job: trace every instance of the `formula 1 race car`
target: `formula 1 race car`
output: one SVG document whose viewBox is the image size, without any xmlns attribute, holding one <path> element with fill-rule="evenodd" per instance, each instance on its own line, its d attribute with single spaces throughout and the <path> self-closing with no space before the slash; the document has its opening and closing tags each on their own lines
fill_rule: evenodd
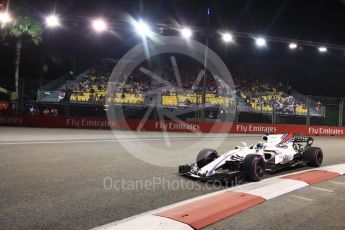
<svg viewBox="0 0 345 230">
<path fill-rule="evenodd" d="M 202 149 L 197 156 L 196 163 L 188 164 L 179 166 L 179 173 L 193 178 L 207 181 L 214 179 L 218 180 L 227 179 L 234 175 L 242 174 L 249 181 L 260 181 L 266 172 L 274 172 L 285 168 L 289 168 L 301 165 L 306 165 L 314 167 L 318 167 L 322 164 L 323 158 L 323 153 L 321 149 L 317 147 L 312 147 L 313 142 L 313 138 L 289 133 L 291 134 L 267 135 L 263 136 L 262 141 L 254 145 L 250 146 L 243 142 L 241 146 L 236 146 L 235 149 L 224 154 L 220 155 L 213 149 Z"/>
</svg>

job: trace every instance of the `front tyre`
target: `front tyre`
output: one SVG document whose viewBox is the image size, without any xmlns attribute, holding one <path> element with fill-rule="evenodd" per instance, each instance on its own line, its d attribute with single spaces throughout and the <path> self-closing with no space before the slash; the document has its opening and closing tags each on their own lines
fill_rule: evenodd
<svg viewBox="0 0 345 230">
<path fill-rule="evenodd" d="M 322 148 L 314 147 L 309 147 L 304 153 L 304 162 L 309 166 L 316 167 L 320 167 L 322 163 L 323 159 L 323 153 L 321 149 Z"/>
<path fill-rule="evenodd" d="M 196 162 L 199 169 L 203 167 L 208 164 L 214 160 L 219 157 L 219 156 L 216 150 L 210 149 L 202 149 L 197 156 Z"/>
<path fill-rule="evenodd" d="M 262 155 L 250 154 L 246 156 L 243 163 L 244 171 L 245 178 L 250 181 L 252 181 L 256 182 L 261 180 L 265 173 L 265 161 Z"/>
</svg>

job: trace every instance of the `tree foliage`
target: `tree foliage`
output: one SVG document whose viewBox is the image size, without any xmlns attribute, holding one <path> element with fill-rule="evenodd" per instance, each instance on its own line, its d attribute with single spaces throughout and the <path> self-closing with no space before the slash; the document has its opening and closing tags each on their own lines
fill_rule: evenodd
<svg viewBox="0 0 345 230">
<path fill-rule="evenodd" d="M 35 21 L 32 17 L 26 16 L 16 16 L 14 22 L 9 25 L 6 31 L 7 31 L 6 35 L 12 37 L 16 39 L 25 40 L 23 39 L 28 39 L 37 45 L 41 42 L 42 38 L 42 36 L 41 38 L 42 32 L 41 25 Z"/>
</svg>

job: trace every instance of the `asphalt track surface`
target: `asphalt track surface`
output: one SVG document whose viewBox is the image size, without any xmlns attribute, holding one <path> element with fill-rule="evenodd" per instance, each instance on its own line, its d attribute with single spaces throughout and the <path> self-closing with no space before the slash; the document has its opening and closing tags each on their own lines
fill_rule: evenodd
<svg viewBox="0 0 345 230">
<path fill-rule="evenodd" d="M 226 230 L 230 229 L 237 230 L 258 229 L 273 230 L 278 229 L 285 230 L 302 229 L 323 230 L 328 229 L 337 230 L 341 230 L 345 229 L 345 222 L 344 218 L 345 210 L 345 176 L 342 176 L 306 187 L 279 197 L 273 199 L 219 222 L 205 228 L 205 230 L 217 229 L 218 230 Z"/>
<path fill-rule="evenodd" d="M 226 185 L 216 185 L 193 181 L 179 176 L 175 166 L 182 162 L 193 162 L 199 149 L 221 143 L 216 149 L 221 153 L 233 148 L 242 141 L 254 143 L 260 140 L 260 136 L 215 134 L 207 135 L 188 133 L 171 133 L 168 138 L 161 133 L 155 132 L 136 133 L 135 138 L 125 131 L 118 131 L 115 139 L 112 131 L 93 130 L 17 128 L 0 127 L 0 229 L 87 229 L 95 227 L 201 195 L 225 189 Z M 344 229 L 345 223 L 343 216 L 345 212 L 345 179 L 336 179 L 339 183 L 324 182 L 316 186 L 333 191 L 308 188 L 304 191 L 297 191 L 275 199 L 213 225 L 208 229 L 274 229 L 278 228 L 285 229 Z M 325 155 L 323 166 L 341 163 L 345 163 L 345 138 L 331 137 L 315 137 L 315 145 L 323 148 Z M 128 149 L 134 146 L 145 152 L 147 144 L 154 149 L 144 158 L 164 166 L 152 165 L 132 155 Z M 305 169 L 305 168 L 279 172 L 282 174 Z M 246 183 L 237 178 L 233 183 Z"/>
</svg>

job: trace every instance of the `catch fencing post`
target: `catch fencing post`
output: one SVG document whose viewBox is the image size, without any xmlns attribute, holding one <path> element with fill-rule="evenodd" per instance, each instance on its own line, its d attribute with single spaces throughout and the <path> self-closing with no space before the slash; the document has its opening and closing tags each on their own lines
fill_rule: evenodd
<svg viewBox="0 0 345 230">
<path fill-rule="evenodd" d="M 339 115 L 338 126 L 341 127 L 343 126 L 343 114 L 344 102 L 344 98 L 341 98 L 339 104 Z"/>
<path fill-rule="evenodd" d="M 272 117 L 272 124 L 276 124 L 276 110 L 275 106 L 273 106 Z"/>
<path fill-rule="evenodd" d="M 307 98 L 307 110 L 306 125 L 309 126 L 310 126 L 310 95 L 308 95 Z"/>
</svg>

